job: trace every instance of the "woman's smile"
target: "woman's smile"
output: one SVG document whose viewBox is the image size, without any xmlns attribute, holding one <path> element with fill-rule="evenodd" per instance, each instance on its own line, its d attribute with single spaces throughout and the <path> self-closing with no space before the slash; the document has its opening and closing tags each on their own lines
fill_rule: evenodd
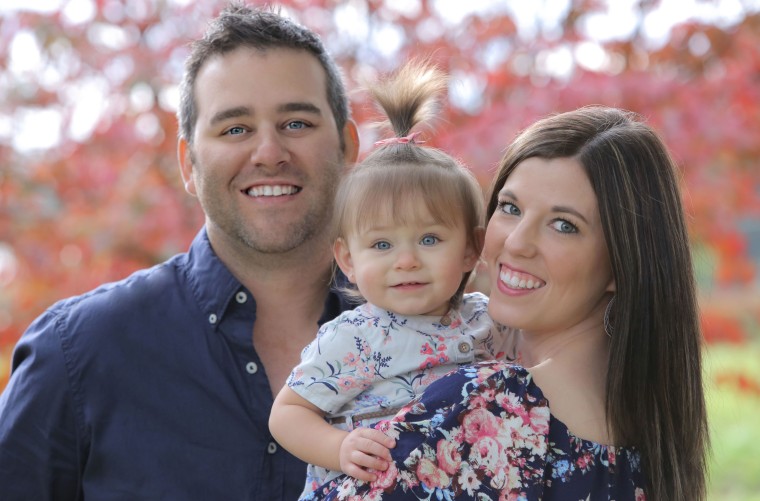
<svg viewBox="0 0 760 501">
<path fill-rule="evenodd" d="M 503 264 L 500 267 L 499 279 L 508 288 L 517 290 L 532 289 L 537 289 L 544 286 L 545 282 L 537 277 L 527 273 L 512 269 Z"/>
</svg>

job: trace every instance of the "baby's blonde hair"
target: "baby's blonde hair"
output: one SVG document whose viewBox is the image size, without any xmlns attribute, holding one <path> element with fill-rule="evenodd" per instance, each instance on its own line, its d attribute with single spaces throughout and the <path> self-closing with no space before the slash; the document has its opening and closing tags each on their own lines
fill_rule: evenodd
<svg viewBox="0 0 760 501">
<path fill-rule="evenodd" d="M 392 141 L 381 145 L 344 177 L 338 189 L 335 202 L 334 233 L 335 238 L 345 238 L 372 225 L 377 214 L 388 213 L 396 224 L 404 225 L 414 220 L 416 204 L 422 201 L 436 222 L 451 227 L 461 224 L 467 235 L 468 244 L 479 254 L 481 250 L 481 243 L 476 229 L 483 225 L 484 199 L 480 185 L 468 168 L 448 154 L 436 148 L 422 146 L 413 140 L 408 142 Z M 430 122 L 436 116 L 438 109 L 437 95 L 446 89 L 447 78 L 439 69 L 427 61 L 413 59 L 396 73 L 370 86 L 369 91 L 387 118 L 387 122 L 393 130 L 396 138 L 407 138 L 416 125 Z M 450 302 L 453 308 L 459 304 L 470 275 L 470 271 L 464 274 L 460 287 Z"/>
</svg>

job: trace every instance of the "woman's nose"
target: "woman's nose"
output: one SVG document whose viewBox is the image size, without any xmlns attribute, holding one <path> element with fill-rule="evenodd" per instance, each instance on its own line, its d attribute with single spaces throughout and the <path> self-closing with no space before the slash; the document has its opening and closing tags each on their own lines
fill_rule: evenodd
<svg viewBox="0 0 760 501">
<path fill-rule="evenodd" d="M 536 229 L 524 220 L 522 220 L 517 224 L 508 233 L 505 239 L 504 246 L 510 253 L 525 257 L 530 257 L 536 254 Z"/>
</svg>

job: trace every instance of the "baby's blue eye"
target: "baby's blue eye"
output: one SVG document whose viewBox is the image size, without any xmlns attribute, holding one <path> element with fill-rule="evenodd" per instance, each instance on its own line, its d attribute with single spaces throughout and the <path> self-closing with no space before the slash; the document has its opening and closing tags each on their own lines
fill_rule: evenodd
<svg viewBox="0 0 760 501">
<path fill-rule="evenodd" d="M 421 239 L 420 243 L 425 246 L 430 246 L 434 245 L 439 241 L 438 237 L 437 237 L 433 235 L 426 235 Z"/>
<path fill-rule="evenodd" d="M 391 246 L 389 242 L 384 241 L 380 241 L 373 244 L 373 248 L 375 248 L 379 250 L 387 250 L 391 248 Z"/>
</svg>

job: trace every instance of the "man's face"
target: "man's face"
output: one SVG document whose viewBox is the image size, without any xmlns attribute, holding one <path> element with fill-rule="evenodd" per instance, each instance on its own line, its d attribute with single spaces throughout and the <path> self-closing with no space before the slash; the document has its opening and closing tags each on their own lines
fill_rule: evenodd
<svg viewBox="0 0 760 501">
<path fill-rule="evenodd" d="M 327 98 L 325 72 L 317 60 L 308 52 L 288 49 L 271 49 L 264 52 L 249 48 L 238 48 L 232 52 L 212 58 L 202 67 L 197 77 L 195 91 L 198 117 L 194 135 L 181 162 L 186 189 L 198 197 L 205 213 L 209 236 L 215 247 L 244 245 L 260 253 L 283 253 L 297 248 L 323 234 L 331 215 L 336 186 L 344 171 L 345 159 L 340 147 L 340 138 Z"/>
</svg>

